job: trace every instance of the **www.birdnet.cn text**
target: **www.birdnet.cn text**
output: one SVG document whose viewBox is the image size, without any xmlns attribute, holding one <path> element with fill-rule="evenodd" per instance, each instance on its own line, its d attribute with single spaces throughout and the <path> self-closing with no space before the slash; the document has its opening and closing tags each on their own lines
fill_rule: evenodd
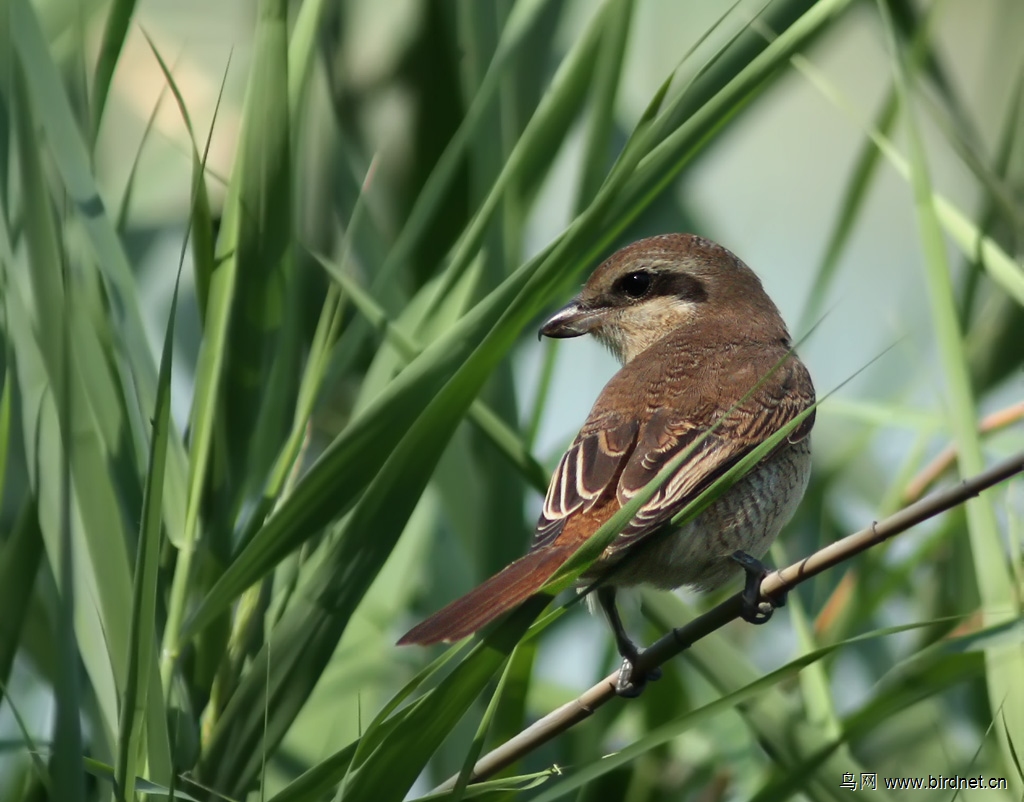
<svg viewBox="0 0 1024 802">
<path fill-rule="evenodd" d="M 973 789 L 1008 789 L 1006 777 L 988 777 L 981 775 L 972 776 L 958 775 L 933 775 L 910 777 L 896 777 L 880 776 L 876 773 L 863 772 L 858 774 L 852 773 L 843 773 L 840 787 L 846 790 L 877 790 L 881 788 L 889 790 L 950 790 Z"/>
</svg>

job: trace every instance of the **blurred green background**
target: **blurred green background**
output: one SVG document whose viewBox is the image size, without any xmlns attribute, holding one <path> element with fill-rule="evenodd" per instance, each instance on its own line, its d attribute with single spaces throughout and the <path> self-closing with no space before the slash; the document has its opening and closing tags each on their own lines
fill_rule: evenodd
<svg viewBox="0 0 1024 802">
<path fill-rule="evenodd" d="M 550 471 L 616 366 L 595 342 L 537 343 L 536 328 L 614 248 L 648 234 L 689 230 L 720 242 L 752 266 L 782 310 L 819 389 L 814 476 L 802 508 L 771 556 L 780 565 L 897 510 L 915 494 L 932 458 L 954 445 L 960 461 L 927 482 L 944 486 L 1024 447 L 1024 48 L 1024 4 L 845 0 L 496 0 L 130 2 L 0 0 L 0 332 L 4 375 L 0 426 L 0 800 L 178 799 L 373 800 L 417 798 L 610 672 L 617 660 L 603 621 L 576 606 L 517 647 L 528 621 L 518 617 L 461 652 L 393 646 L 405 629 L 524 552 Z M 1024 797 L 1023 486 L 1019 478 L 802 586 L 765 628 L 733 623 L 667 666 L 665 678 L 634 702 L 616 701 L 484 786 L 460 789 L 456 797 L 605 800 L 847 798 L 842 775 L 1005 777 L 1006 790 L 932 791 L 948 799 Z M 681 593 L 638 593 L 626 624 L 647 643 L 718 600 Z"/>
</svg>

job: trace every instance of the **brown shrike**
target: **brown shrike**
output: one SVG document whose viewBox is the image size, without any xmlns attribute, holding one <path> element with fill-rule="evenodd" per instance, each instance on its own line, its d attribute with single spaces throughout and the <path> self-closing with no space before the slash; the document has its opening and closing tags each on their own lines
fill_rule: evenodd
<svg viewBox="0 0 1024 802">
<path fill-rule="evenodd" d="M 540 334 L 559 339 L 593 333 L 624 365 L 603 389 L 580 432 L 561 459 L 552 478 L 529 553 L 406 633 L 399 644 L 456 641 L 474 632 L 537 592 L 590 536 L 684 450 L 693 449 L 581 578 L 582 585 L 595 589 L 608 615 L 624 660 L 619 689 L 624 695 L 638 692 L 645 679 L 629 677 L 639 651 L 625 633 L 615 607 L 615 588 L 646 584 L 669 590 L 684 585 L 706 590 L 718 587 L 745 569 L 744 617 L 757 623 L 771 612 L 757 606 L 763 567 L 758 561 L 794 512 L 806 488 L 811 466 L 809 434 L 813 424 L 813 411 L 755 467 L 691 521 L 673 530 L 669 521 L 730 467 L 815 403 L 810 374 L 795 354 L 784 322 L 753 271 L 725 248 L 694 235 L 664 235 L 641 240 L 617 252 L 596 269 L 577 297 L 545 323 Z"/>
</svg>

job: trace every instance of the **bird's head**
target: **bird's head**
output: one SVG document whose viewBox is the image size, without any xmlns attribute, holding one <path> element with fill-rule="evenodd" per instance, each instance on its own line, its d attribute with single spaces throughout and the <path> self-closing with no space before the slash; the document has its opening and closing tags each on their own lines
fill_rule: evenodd
<svg viewBox="0 0 1024 802">
<path fill-rule="evenodd" d="M 616 252 L 596 269 L 577 296 L 543 325 L 539 334 L 559 339 L 592 333 L 624 364 L 669 334 L 701 334 L 715 339 L 781 341 L 789 346 L 789 335 L 778 311 L 752 270 L 725 248 L 691 234 L 670 234 L 643 239 Z"/>
</svg>

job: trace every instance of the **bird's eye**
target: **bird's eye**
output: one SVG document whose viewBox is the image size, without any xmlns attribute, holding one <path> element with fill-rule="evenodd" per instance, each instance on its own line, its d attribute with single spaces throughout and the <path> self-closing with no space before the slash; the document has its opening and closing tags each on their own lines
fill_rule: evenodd
<svg viewBox="0 0 1024 802">
<path fill-rule="evenodd" d="M 638 271 L 623 276 L 617 283 L 617 289 L 623 294 L 630 298 L 635 299 L 640 298 L 646 294 L 650 288 L 652 283 L 652 277 L 650 273 L 643 271 Z"/>
</svg>

